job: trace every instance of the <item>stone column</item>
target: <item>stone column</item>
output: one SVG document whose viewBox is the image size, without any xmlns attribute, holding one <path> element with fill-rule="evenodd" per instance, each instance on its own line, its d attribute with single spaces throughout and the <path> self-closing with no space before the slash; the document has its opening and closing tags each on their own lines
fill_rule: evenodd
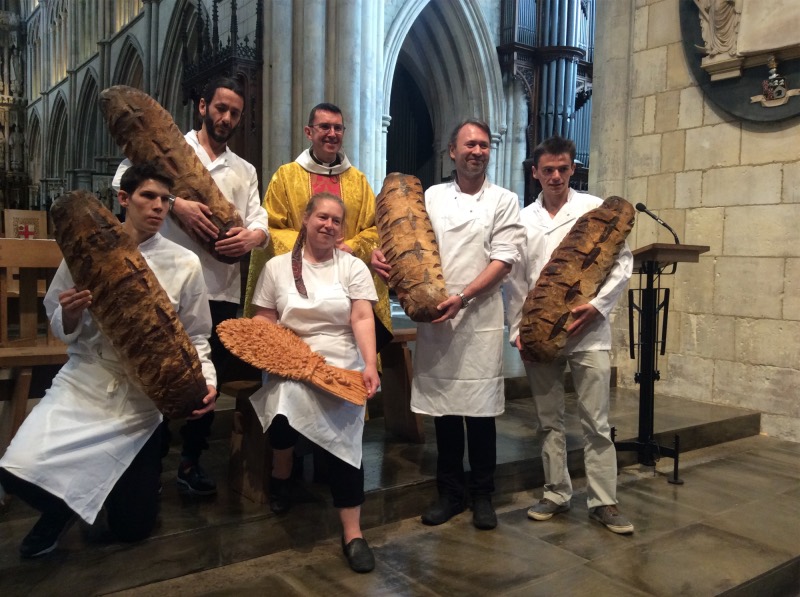
<svg viewBox="0 0 800 597">
<path fill-rule="evenodd" d="M 596 37 L 593 90 L 590 162 L 589 185 L 595 195 L 603 197 L 614 195 L 625 196 L 627 134 L 629 102 L 627 83 L 630 79 L 631 59 L 631 39 L 633 11 L 629 0 L 607 0 L 597 12 Z"/>
<path fill-rule="evenodd" d="M 267 21 L 271 24 L 265 30 L 269 36 L 264 45 L 269 56 L 265 56 L 264 97 L 268 112 L 264 120 L 264 154 L 266 170 L 263 174 L 264 185 L 268 185 L 271 176 L 279 166 L 295 158 L 291 153 L 291 145 L 289 141 L 292 137 L 292 43 L 293 39 L 292 14 L 292 0 L 274 0 L 266 5 L 266 10 L 272 10 Z"/>
<path fill-rule="evenodd" d="M 329 33 L 329 39 L 332 38 L 335 45 L 335 60 L 328 72 L 335 73 L 333 82 L 335 101 L 344 112 L 349 132 L 345 138 L 345 150 L 353 164 L 359 164 L 361 156 L 361 142 L 360 133 L 362 120 L 361 109 L 361 90 L 362 40 L 363 36 L 362 19 L 362 0 L 339 0 L 336 4 L 334 30 Z"/>
<path fill-rule="evenodd" d="M 302 63 L 296 66 L 296 70 L 302 70 L 302 85 L 301 102 L 297 107 L 300 119 L 305 124 L 308 113 L 312 107 L 321 102 L 327 101 L 325 94 L 326 80 L 329 74 L 336 78 L 339 73 L 326 73 L 324 69 L 325 61 L 325 38 L 323 34 L 326 17 L 326 0 L 304 0 L 302 7 L 301 24 L 307 33 L 301 41 Z M 321 34 L 315 35 L 311 34 L 317 27 Z"/>
</svg>

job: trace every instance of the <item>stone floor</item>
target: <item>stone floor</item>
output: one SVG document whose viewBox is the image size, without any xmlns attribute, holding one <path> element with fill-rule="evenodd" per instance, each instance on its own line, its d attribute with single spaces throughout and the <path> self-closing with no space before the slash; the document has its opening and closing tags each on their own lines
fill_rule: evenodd
<svg viewBox="0 0 800 597">
<path fill-rule="evenodd" d="M 380 416 L 367 423 L 364 441 L 367 498 L 361 520 L 379 561 L 375 573 L 362 577 L 349 572 L 338 546 L 338 522 L 326 487 L 307 480 L 300 486 L 297 505 L 288 516 L 280 518 L 229 491 L 226 481 L 228 443 L 224 436 L 214 442 L 204 462 L 220 483 L 219 495 L 209 499 L 184 499 L 174 486 L 175 451 L 166 459 L 160 525 L 150 540 L 129 546 L 106 541 L 101 520 L 92 527 L 79 523 L 72 527 L 54 553 L 37 561 L 20 561 L 16 546 L 35 520 L 35 513 L 17 500 L 0 513 L 0 595 L 94 595 L 129 590 L 151 594 L 242 594 L 313 595 L 343 590 L 356 595 L 521 594 L 591 594 L 711 595 L 733 590 L 768 572 L 765 582 L 800 580 L 800 445 L 758 437 L 759 413 L 659 396 L 656 405 L 656 430 L 662 444 L 668 445 L 674 433 L 681 433 L 683 487 L 666 483 L 673 461 L 665 458 L 656 469 L 640 468 L 633 453 L 621 451 L 620 502 L 638 529 L 632 537 L 617 537 L 588 520 L 583 496 L 575 496 L 572 512 L 545 523 L 532 523 L 524 515 L 543 481 L 531 401 L 522 390 L 507 401 L 507 413 L 498 419 L 497 505 L 501 524 L 493 533 L 474 530 L 468 512 L 437 529 L 421 526 L 418 516 L 434 496 L 435 449 L 432 422 L 426 418 L 427 443 L 411 445 L 385 436 Z M 638 401 L 635 391 L 614 389 L 611 409 L 619 440 L 636 436 Z M 568 399 L 570 469 L 580 477 L 582 464 L 575 399 Z M 231 420 L 222 415 L 214 426 L 222 430 Z"/>
<path fill-rule="evenodd" d="M 682 487 L 665 482 L 670 466 L 657 466 L 657 472 L 634 465 L 621 470 L 619 485 L 620 505 L 637 526 L 633 536 L 616 536 L 589 520 L 582 493 L 574 497 L 571 511 L 546 522 L 530 522 L 524 513 L 538 491 L 515 492 L 499 504 L 499 527 L 493 531 L 477 531 L 472 525 L 469 511 L 438 527 L 424 527 L 416 517 L 370 529 L 365 533 L 376 554 L 376 570 L 369 575 L 357 575 L 348 569 L 336 538 L 297 546 L 278 553 L 118 593 L 122 595 L 332 595 L 564 595 L 600 597 L 607 595 L 738 595 L 800 595 L 800 445 L 756 436 L 693 452 L 684 458 Z"/>
</svg>

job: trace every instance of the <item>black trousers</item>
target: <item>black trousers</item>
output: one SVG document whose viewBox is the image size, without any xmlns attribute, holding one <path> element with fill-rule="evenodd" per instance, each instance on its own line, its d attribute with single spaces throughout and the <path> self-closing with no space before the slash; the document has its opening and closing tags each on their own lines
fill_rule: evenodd
<svg viewBox="0 0 800 597">
<path fill-rule="evenodd" d="M 334 506 L 338 508 L 347 508 L 359 506 L 364 502 L 364 467 L 357 468 L 335 456 L 314 443 L 314 449 L 314 460 L 327 474 Z M 274 449 L 282 450 L 293 447 L 300 434 L 290 426 L 287 418 L 283 415 L 277 415 L 270 424 L 268 431 L 270 446 Z"/>
<path fill-rule="evenodd" d="M 494 490 L 494 474 L 496 466 L 496 429 L 494 417 L 465 417 L 452 415 L 434 418 L 435 425 L 438 455 L 437 460 L 437 487 L 440 495 L 458 503 L 463 502 L 467 488 L 472 497 L 490 495 Z M 465 423 L 470 474 L 467 482 L 463 466 L 465 440 L 464 427 Z"/>
<path fill-rule="evenodd" d="M 110 532 L 120 541 L 138 541 L 147 538 L 155 527 L 159 506 L 162 433 L 158 428 L 145 444 L 115 485 L 104 503 Z M 65 523 L 74 513 L 63 500 L 38 486 L 14 475 L 6 469 L 0 468 L 0 482 L 7 491 L 17 496 L 29 505 L 44 514 L 63 519 Z"/>
<path fill-rule="evenodd" d="M 222 383 L 227 368 L 232 358 L 231 354 L 222 344 L 216 331 L 216 326 L 224 320 L 236 318 L 238 310 L 238 304 L 224 301 L 209 301 L 212 323 L 212 331 L 209 341 L 211 349 L 211 359 L 217 373 L 218 385 Z M 193 463 L 197 462 L 203 450 L 209 447 L 207 440 L 210 434 L 215 412 L 211 411 L 198 419 L 186 420 L 180 431 L 183 442 L 181 455 L 182 459 Z"/>
</svg>

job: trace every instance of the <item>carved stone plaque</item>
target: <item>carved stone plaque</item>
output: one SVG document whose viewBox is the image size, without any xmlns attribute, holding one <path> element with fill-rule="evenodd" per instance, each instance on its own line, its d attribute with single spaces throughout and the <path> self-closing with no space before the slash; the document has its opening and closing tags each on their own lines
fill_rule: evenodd
<svg viewBox="0 0 800 597">
<path fill-rule="evenodd" d="M 761 122 L 781 120 L 800 114 L 800 2 L 796 0 L 680 0 L 679 7 L 684 50 L 688 63 L 697 82 L 711 100 L 724 110 L 742 119 Z"/>
</svg>

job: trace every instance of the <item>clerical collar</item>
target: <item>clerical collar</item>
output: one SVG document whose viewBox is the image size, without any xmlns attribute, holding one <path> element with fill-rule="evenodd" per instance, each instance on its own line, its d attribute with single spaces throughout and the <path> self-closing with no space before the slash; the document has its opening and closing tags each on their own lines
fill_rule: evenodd
<svg viewBox="0 0 800 597">
<path fill-rule="evenodd" d="M 338 152 L 334 161 L 330 163 L 326 163 L 318 159 L 314 154 L 312 149 L 309 149 L 309 154 L 313 161 L 317 164 L 324 167 L 328 168 L 332 168 L 340 164 L 342 160 Z"/>
</svg>

